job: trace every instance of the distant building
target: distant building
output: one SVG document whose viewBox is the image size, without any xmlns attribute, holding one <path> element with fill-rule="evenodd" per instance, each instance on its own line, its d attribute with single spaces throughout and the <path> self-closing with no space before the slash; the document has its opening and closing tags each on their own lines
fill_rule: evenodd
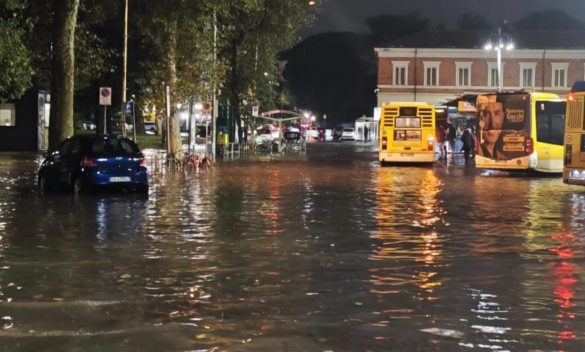
<svg viewBox="0 0 585 352">
<path fill-rule="evenodd" d="M 490 37 L 490 32 L 458 31 L 433 31 L 420 33 L 389 43 L 387 47 L 380 47 L 375 49 L 378 61 L 378 83 L 377 96 L 378 106 L 391 101 L 422 101 L 434 104 L 442 104 L 466 93 L 493 91 L 498 89 L 498 77 L 496 51 L 486 51 L 483 47 Z M 503 91 L 518 90 L 554 92 L 563 96 L 568 93 L 573 82 L 585 79 L 585 32 L 509 32 L 516 48 L 510 51 L 502 50 Z"/>
</svg>

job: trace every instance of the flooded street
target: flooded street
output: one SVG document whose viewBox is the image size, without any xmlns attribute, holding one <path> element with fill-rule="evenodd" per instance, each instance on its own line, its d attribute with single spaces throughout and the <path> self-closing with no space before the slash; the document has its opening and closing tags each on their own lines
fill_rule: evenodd
<svg viewBox="0 0 585 352">
<path fill-rule="evenodd" d="M 76 198 L 68 194 L 38 195 L 34 184 L 40 157 L 28 154 L 0 154 L 0 351 L 537 351 L 585 351 L 585 188 L 564 185 L 561 179 L 482 174 L 461 164 L 420 167 L 380 167 L 375 154 L 352 144 L 309 145 L 308 156 L 219 162 L 211 171 L 193 174 L 152 172 L 149 198 L 123 194 L 92 194 Z"/>
</svg>

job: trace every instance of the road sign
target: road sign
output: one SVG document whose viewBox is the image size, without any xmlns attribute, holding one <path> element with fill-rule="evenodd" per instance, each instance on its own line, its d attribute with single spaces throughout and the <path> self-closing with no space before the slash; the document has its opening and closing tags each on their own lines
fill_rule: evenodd
<svg viewBox="0 0 585 352">
<path fill-rule="evenodd" d="M 112 91 L 111 87 L 100 87 L 99 90 L 99 105 L 107 105 L 107 106 L 111 105 L 111 101 Z"/>
<path fill-rule="evenodd" d="M 258 116 L 259 114 L 259 106 L 253 106 L 252 109 L 252 115 L 254 116 Z"/>
<path fill-rule="evenodd" d="M 125 103 L 125 114 L 128 115 L 132 115 L 133 111 L 133 102 L 131 101 Z"/>
</svg>

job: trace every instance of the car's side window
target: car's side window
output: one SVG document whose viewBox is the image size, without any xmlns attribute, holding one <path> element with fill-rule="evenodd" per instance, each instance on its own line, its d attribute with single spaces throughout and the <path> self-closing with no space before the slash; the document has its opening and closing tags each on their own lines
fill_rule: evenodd
<svg viewBox="0 0 585 352">
<path fill-rule="evenodd" d="M 70 140 L 66 140 L 58 147 L 57 151 L 59 155 L 64 156 L 69 155 L 71 142 Z"/>
<path fill-rule="evenodd" d="M 79 139 L 75 139 L 69 144 L 71 145 L 70 149 L 70 153 L 73 155 L 78 155 L 81 153 L 82 149 L 82 145 L 80 140 Z"/>
<path fill-rule="evenodd" d="M 124 154 L 134 154 L 136 151 L 137 153 L 137 148 L 130 142 L 126 140 L 120 140 L 120 146 L 123 151 Z"/>
</svg>

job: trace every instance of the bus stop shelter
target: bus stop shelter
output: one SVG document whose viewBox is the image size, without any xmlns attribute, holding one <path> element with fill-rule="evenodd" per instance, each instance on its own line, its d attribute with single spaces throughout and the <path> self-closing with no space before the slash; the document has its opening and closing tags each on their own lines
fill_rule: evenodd
<svg viewBox="0 0 585 352">
<path fill-rule="evenodd" d="M 356 136 L 357 141 L 377 141 L 379 134 L 379 122 L 372 117 L 364 117 L 366 116 L 358 118 L 355 122 Z"/>
</svg>

